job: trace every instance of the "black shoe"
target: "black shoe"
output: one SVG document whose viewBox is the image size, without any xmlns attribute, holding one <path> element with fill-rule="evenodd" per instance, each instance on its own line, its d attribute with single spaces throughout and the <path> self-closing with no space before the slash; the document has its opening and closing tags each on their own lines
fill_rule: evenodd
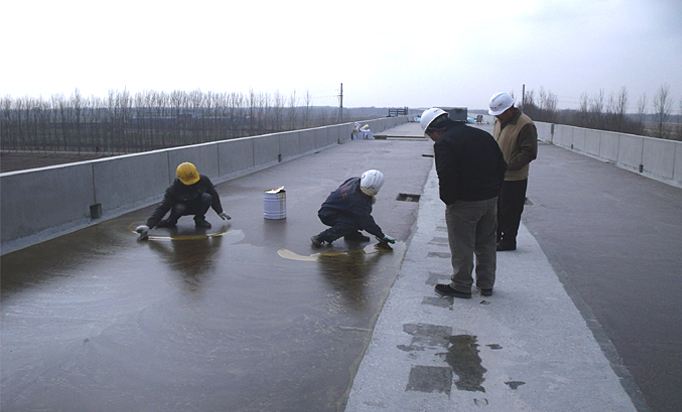
<svg viewBox="0 0 682 412">
<path fill-rule="evenodd" d="M 311 237 L 311 246 L 316 249 L 317 249 L 323 246 L 324 242 L 324 241 L 320 239 L 319 235 L 316 235 Z"/>
<path fill-rule="evenodd" d="M 489 289 L 480 289 L 480 292 L 481 296 L 488 297 L 493 295 L 493 289 L 491 288 L 487 288 Z"/>
<path fill-rule="evenodd" d="M 175 228 L 176 226 L 176 222 L 172 222 L 166 219 L 162 219 L 164 220 L 159 221 L 157 225 L 155 226 L 158 228 Z"/>
<path fill-rule="evenodd" d="M 197 228 L 206 229 L 210 229 L 212 226 L 209 222 L 204 219 L 195 219 L 195 227 Z"/>
<path fill-rule="evenodd" d="M 355 232 L 344 236 L 344 240 L 348 241 L 365 242 L 369 242 L 370 240 L 369 236 L 364 236 L 363 234 L 358 231 Z"/>
<path fill-rule="evenodd" d="M 435 291 L 439 294 L 443 296 L 452 296 L 460 298 L 469 299 L 471 298 L 471 292 L 462 292 L 454 289 L 448 284 L 437 284 L 435 287 Z"/>
<path fill-rule="evenodd" d="M 501 241 L 497 243 L 496 250 L 499 251 L 512 251 L 516 250 L 516 245 L 517 244 L 509 242 Z"/>
</svg>

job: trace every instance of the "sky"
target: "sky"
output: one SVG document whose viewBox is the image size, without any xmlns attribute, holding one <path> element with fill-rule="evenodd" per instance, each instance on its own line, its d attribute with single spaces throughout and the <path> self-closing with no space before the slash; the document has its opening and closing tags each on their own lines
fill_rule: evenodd
<svg viewBox="0 0 682 412">
<path fill-rule="evenodd" d="M 528 0 L 458 1 L 346 0 L 342 1 L 308 0 L 213 1 L 137 0 L 0 0 L 0 96 L 48 98 L 56 94 L 70 96 L 77 88 L 81 95 L 105 97 L 110 90 L 146 91 L 198 90 L 216 92 L 261 93 L 303 96 L 308 92 L 314 105 L 338 105 L 339 85 L 343 83 L 345 107 L 382 106 L 418 107 L 451 106 L 486 107 L 491 94 L 506 90 L 520 97 L 523 84 L 537 93 L 541 86 L 558 96 L 558 108 L 576 108 L 581 95 L 595 96 L 602 90 L 607 98 L 625 87 L 628 93 L 628 110 L 636 112 L 638 99 L 645 93 L 650 106 L 660 86 L 668 85 L 674 114 L 682 109 L 682 0 Z"/>
</svg>

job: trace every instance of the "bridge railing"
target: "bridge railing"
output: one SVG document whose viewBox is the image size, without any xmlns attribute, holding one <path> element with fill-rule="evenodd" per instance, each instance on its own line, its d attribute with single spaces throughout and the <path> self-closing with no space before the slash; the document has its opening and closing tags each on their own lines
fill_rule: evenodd
<svg viewBox="0 0 682 412">
<path fill-rule="evenodd" d="M 191 161 L 217 184 L 351 140 L 353 123 L 341 124 L 220 141 L 166 149 L 0 174 L 0 253 L 4 254 L 112 218 L 159 201 L 166 187 L 174 180 L 177 163 Z M 380 131 L 408 121 L 407 115 L 363 121 L 373 130 Z"/>
<path fill-rule="evenodd" d="M 536 122 L 539 138 L 550 143 L 603 160 L 611 162 L 624 169 L 632 171 L 677 187 L 682 188 L 682 142 L 637 135 L 592 129 L 565 125 L 540 122 Z"/>
</svg>

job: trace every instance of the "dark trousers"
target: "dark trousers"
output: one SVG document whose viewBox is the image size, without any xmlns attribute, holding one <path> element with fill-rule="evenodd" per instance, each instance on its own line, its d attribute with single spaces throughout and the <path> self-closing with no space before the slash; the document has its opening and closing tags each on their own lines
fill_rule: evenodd
<svg viewBox="0 0 682 412">
<path fill-rule="evenodd" d="M 169 223 L 176 224 L 178 220 L 181 216 L 194 215 L 194 221 L 205 220 L 205 215 L 212 203 L 212 196 L 208 193 L 203 193 L 197 198 L 185 203 L 176 203 L 172 208 L 168 219 Z"/>
<path fill-rule="evenodd" d="M 321 241 L 332 242 L 338 238 L 352 234 L 356 232 L 360 229 L 359 226 L 351 216 L 336 211 L 322 210 L 318 212 L 318 216 L 323 224 L 331 227 L 318 235 Z"/>
<path fill-rule="evenodd" d="M 515 245 L 522 214 L 524 208 L 528 179 L 517 181 L 503 181 L 498 199 L 498 218 L 497 237 L 498 241 L 507 244 Z"/>
<path fill-rule="evenodd" d="M 497 198 L 478 201 L 463 201 L 459 200 L 446 207 L 446 220 L 453 272 L 451 287 L 456 290 L 463 292 L 470 292 L 473 281 L 472 276 L 474 265 L 474 255 L 476 259 L 476 285 L 482 289 L 492 289 L 495 283 L 496 261 L 496 250 L 495 239 Z"/>
</svg>

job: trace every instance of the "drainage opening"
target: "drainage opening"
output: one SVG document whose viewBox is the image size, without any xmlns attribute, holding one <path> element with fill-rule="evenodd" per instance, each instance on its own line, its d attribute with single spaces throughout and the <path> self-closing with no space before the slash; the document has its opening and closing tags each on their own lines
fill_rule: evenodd
<svg viewBox="0 0 682 412">
<path fill-rule="evenodd" d="M 401 201 L 418 202 L 420 198 L 420 194 L 415 194 L 399 193 L 396 199 L 396 200 Z"/>
<path fill-rule="evenodd" d="M 95 203 L 97 204 L 90 205 L 90 217 L 93 219 L 97 219 L 101 217 L 102 215 L 102 205 L 99 203 Z"/>
</svg>

